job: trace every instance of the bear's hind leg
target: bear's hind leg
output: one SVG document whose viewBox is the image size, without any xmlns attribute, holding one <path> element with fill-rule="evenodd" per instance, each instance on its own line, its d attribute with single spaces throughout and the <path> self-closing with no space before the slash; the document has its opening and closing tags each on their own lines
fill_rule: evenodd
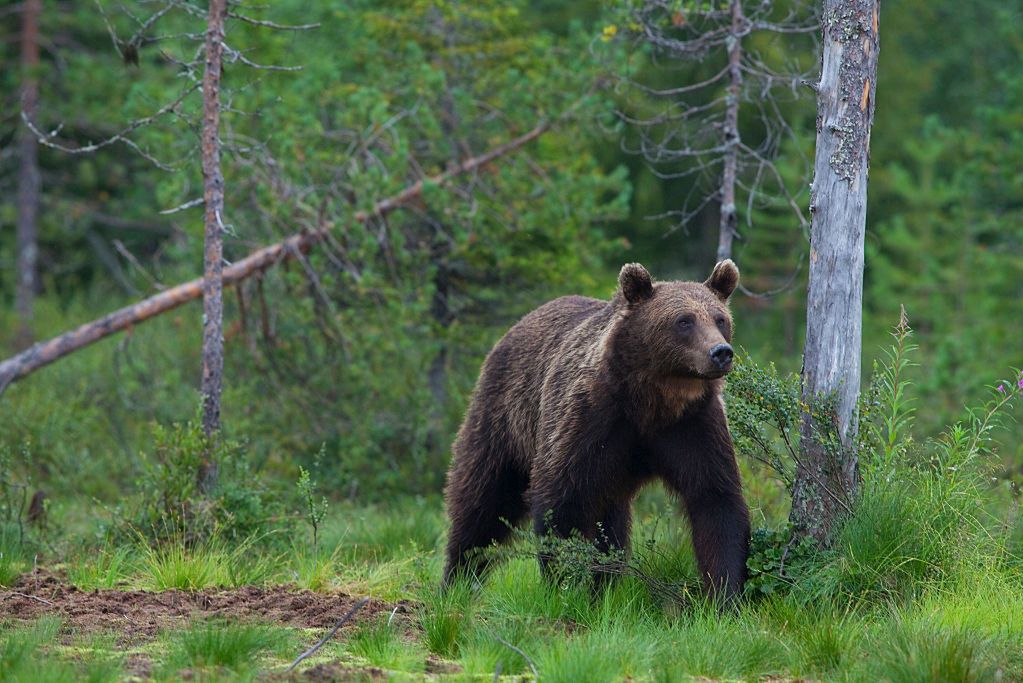
<svg viewBox="0 0 1023 683">
<path fill-rule="evenodd" d="M 527 510 L 524 496 L 528 485 L 528 477 L 510 464 L 500 465 L 475 459 L 469 466 L 460 467 L 457 463 L 450 474 L 447 492 L 448 512 L 451 519 L 451 526 L 447 546 L 447 560 L 443 582 L 445 587 L 461 576 L 482 576 L 489 562 L 484 555 L 485 549 L 495 543 L 501 543 L 510 535 L 512 528 L 522 520 Z"/>
</svg>

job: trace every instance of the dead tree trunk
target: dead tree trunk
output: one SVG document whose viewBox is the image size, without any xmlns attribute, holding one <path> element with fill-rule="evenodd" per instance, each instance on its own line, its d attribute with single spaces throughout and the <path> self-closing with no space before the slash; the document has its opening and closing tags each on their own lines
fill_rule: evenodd
<svg viewBox="0 0 1023 683">
<path fill-rule="evenodd" d="M 30 128 L 26 126 L 19 130 L 18 149 L 20 166 L 17 199 L 17 267 L 16 306 L 19 328 L 16 338 L 16 346 L 20 349 L 30 345 L 33 338 L 32 325 L 34 314 L 34 303 L 37 287 L 37 262 L 38 246 L 37 223 L 41 182 L 38 161 L 38 143 Z M 39 37 L 39 22 L 41 11 L 41 0 L 25 0 L 22 7 L 23 23 L 21 38 L 21 51 L 22 73 L 21 92 L 22 110 L 26 119 L 35 125 L 38 100 Z"/>
<path fill-rule="evenodd" d="M 204 431 L 208 439 L 216 438 L 221 426 L 220 414 L 224 358 L 222 276 L 223 267 L 224 199 L 224 181 L 221 169 L 219 129 L 220 117 L 220 101 L 219 97 L 227 0 L 210 0 L 205 47 L 205 68 L 203 84 L 202 167 L 204 182 L 204 268 L 203 291 L 204 310 L 202 356 L 202 421 Z M 201 493 L 208 493 L 215 487 L 217 479 L 217 464 L 208 454 L 200 466 L 198 485 Z"/>
<path fill-rule="evenodd" d="M 713 68 L 715 73 L 705 78 L 684 82 L 668 88 L 652 87 L 623 74 L 623 84 L 637 89 L 636 97 L 625 98 L 631 111 L 618 112 L 622 121 L 633 126 L 637 136 L 635 152 L 643 155 L 661 178 L 686 179 L 678 200 L 665 214 L 676 220 L 679 227 L 689 224 L 713 203 L 719 205 L 718 261 L 732 257 L 741 210 L 771 199 L 779 199 L 793 209 L 801 226 L 807 222 L 793 197 L 785 177 L 774 163 L 784 139 L 794 135 L 777 104 L 784 90 L 789 90 L 809 75 L 791 71 L 792 63 L 777 69 L 771 66 L 777 56 L 758 55 L 751 42 L 777 40 L 768 34 L 793 35 L 817 32 L 819 24 L 808 3 L 777 3 L 743 0 L 709 3 L 652 0 L 626 3 L 627 30 L 618 37 L 645 52 L 643 74 L 659 81 L 661 76 L 677 79 L 680 66 L 695 76 Z M 759 118 L 750 139 L 742 139 L 739 120 Z"/>
<path fill-rule="evenodd" d="M 879 0 L 825 0 L 823 19 L 823 60 L 818 92 L 817 138 L 811 204 L 812 214 L 806 337 L 802 377 L 804 407 L 801 438 L 801 459 L 797 467 L 790 520 L 798 532 L 829 543 L 841 517 L 849 511 L 857 489 L 858 470 L 855 440 L 857 429 L 856 405 L 860 387 L 862 288 L 870 127 L 873 119 L 878 50 L 878 24 Z"/>
<path fill-rule="evenodd" d="M 204 280 L 199 278 L 171 288 L 135 304 L 125 307 L 44 342 L 40 342 L 0 363 L 0 395 L 12 383 L 86 346 L 201 297 L 204 291 Z M 361 223 L 384 216 L 420 198 L 425 186 L 444 186 L 460 175 L 478 170 L 534 141 L 551 128 L 552 122 L 543 122 L 526 133 L 479 156 L 467 160 L 457 166 L 442 173 L 416 182 L 394 195 L 378 202 L 368 211 L 355 213 L 354 220 Z M 329 223 L 316 229 L 295 234 L 280 242 L 257 250 L 222 271 L 223 284 L 230 286 L 309 250 L 326 239 L 335 226 Z"/>
<path fill-rule="evenodd" d="M 735 191 L 740 139 L 738 121 L 742 81 L 742 35 L 745 20 L 740 0 L 732 0 L 730 8 L 731 14 L 731 22 L 728 43 L 728 83 L 723 135 L 725 150 L 721 190 L 719 239 L 717 254 L 717 262 L 732 258 L 732 247 L 735 236 L 738 222 Z"/>
</svg>

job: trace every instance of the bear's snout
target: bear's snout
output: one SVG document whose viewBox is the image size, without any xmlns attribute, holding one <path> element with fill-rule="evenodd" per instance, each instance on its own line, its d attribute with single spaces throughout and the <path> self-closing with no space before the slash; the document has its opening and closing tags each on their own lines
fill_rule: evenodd
<svg viewBox="0 0 1023 683">
<path fill-rule="evenodd" d="M 710 351 L 711 358 L 717 367 L 723 372 L 728 372 L 731 370 L 733 358 L 733 349 L 728 343 L 715 345 Z"/>
</svg>

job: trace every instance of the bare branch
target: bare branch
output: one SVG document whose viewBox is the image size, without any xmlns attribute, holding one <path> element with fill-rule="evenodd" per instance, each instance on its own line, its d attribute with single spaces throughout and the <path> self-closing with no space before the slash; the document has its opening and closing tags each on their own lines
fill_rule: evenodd
<svg viewBox="0 0 1023 683">
<path fill-rule="evenodd" d="M 54 604 L 52 601 L 36 596 L 15 591 L 9 591 L 3 598 L 19 597 L 25 599 L 33 600 L 43 604 L 52 606 Z"/>
<path fill-rule="evenodd" d="M 520 655 L 526 662 L 530 668 L 534 678 L 534 680 L 539 681 L 540 679 L 538 671 L 532 659 L 522 650 L 494 633 L 495 639 L 503 645 Z"/>
<path fill-rule="evenodd" d="M 121 52 L 120 41 L 117 36 L 116 33 L 99 0 L 94 0 L 98 11 L 104 23 L 110 37 L 113 45 L 119 54 Z"/>
<path fill-rule="evenodd" d="M 338 630 L 354 616 L 356 612 L 369 602 L 369 598 L 363 598 L 350 609 L 347 614 L 340 619 L 330 632 L 326 634 L 323 638 L 296 658 L 286 670 L 290 672 L 295 669 L 297 665 L 320 649 L 324 644 L 338 632 Z"/>
<path fill-rule="evenodd" d="M 804 259 L 802 256 L 797 262 L 797 266 L 788 277 L 783 284 L 776 288 L 761 292 L 757 292 L 750 290 L 740 283 L 739 288 L 746 296 L 757 299 L 767 299 L 790 290 L 793 286 L 802 270 Z M 790 446 L 789 450 L 792 450 Z"/>
<path fill-rule="evenodd" d="M 203 205 L 205 201 L 203 197 L 198 197 L 176 206 L 169 209 L 161 210 L 158 214 L 165 215 L 169 215 L 195 207 Z"/>
<path fill-rule="evenodd" d="M 713 76 L 705 80 L 699 82 L 676 88 L 664 89 L 653 89 L 639 83 L 635 84 L 639 89 L 655 97 L 669 97 L 692 92 L 702 89 L 719 82 L 728 74 L 729 69 L 727 66 Z"/>
<path fill-rule="evenodd" d="M 163 291 L 166 287 L 154 277 L 125 246 L 121 240 L 115 239 L 113 243 L 116 250 L 150 281 L 151 285 L 158 291 Z"/>
<path fill-rule="evenodd" d="M 229 10 L 227 16 L 230 18 L 236 19 L 249 24 L 278 30 L 301 31 L 315 29 L 320 27 L 321 23 L 316 23 L 297 25 L 286 25 L 280 24 L 270 21 L 255 19 Z"/>
<path fill-rule="evenodd" d="M 768 31 L 773 33 L 786 34 L 801 34 L 816 33 L 821 29 L 817 23 L 798 25 L 789 25 L 767 22 L 754 22 L 751 27 L 753 31 Z"/>
<path fill-rule="evenodd" d="M 117 133 L 99 142 L 77 147 L 73 147 L 52 141 L 63 126 L 59 126 L 50 134 L 42 133 L 23 111 L 21 119 L 36 137 L 39 143 L 51 148 L 70 154 L 85 154 L 95 152 L 105 147 L 118 143 L 125 144 L 155 165 L 165 170 L 173 170 L 173 168 L 161 163 L 139 147 L 136 143 L 127 136 L 139 129 L 151 124 L 163 116 L 171 112 L 200 86 L 196 83 L 182 91 L 176 99 L 149 116 L 133 121 Z"/>
<path fill-rule="evenodd" d="M 231 47 L 225 42 L 221 42 L 223 49 L 227 52 L 230 63 L 240 62 L 248 67 L 259 70 L 280 71 L 301 71 L 303 66 L 291 66 L 269 65 L 260 64 L 252 61 L 245 57 L 242 52 Z"/>
</svg>

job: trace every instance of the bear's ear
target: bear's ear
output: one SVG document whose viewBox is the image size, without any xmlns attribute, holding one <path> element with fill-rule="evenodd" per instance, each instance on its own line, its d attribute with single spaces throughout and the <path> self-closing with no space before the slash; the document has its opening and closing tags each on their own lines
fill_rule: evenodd
<svg viewBox="0 0 1023 683">
<path fill-rule="evenodd" d="M 714 292 L 717 297 L 726 302 L 737 286 L 739 281 L 739 271 L 734 262 L 730 258 L 718 263 L 710 276 L 703 284 Z"/>
<path fill-rule="evenodd" d="M 625 299 L 630 303 L 636 303 L 651 297 L 653 293 L 653 287 L 650 274 L 643 266 L 637 263 L 629 263 L 622 267 L 619 277 L 619 287 Z"/>
</svg>

